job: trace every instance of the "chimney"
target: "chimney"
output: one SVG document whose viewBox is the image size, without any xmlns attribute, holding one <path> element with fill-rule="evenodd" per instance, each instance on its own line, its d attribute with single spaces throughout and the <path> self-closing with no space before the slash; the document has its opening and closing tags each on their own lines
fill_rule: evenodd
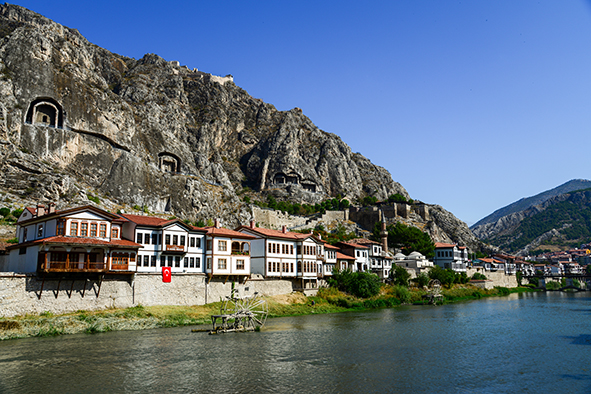
<svg viewBox="0 0 591 394">
<path fill-rule="evenodd" d="M 45 215 L 45 206 L 42 204 L 37 204 L 37 217 L 40 217 Z"/>
<path fill-rule="evenodd" d="M 56 209 L 55 211 L 56 204 L 52 202 L 52 203 L 49 204 L 49 211 L 48 213 L 50 214 L 55 213 Z"/>
<path fill-rule="evenodd" d="M 282 227 L 282 231 L 284 234 L 287 233 L 287 228 L 284 224 Z"/>
<path fill-rule="evenodd" d="M 380 233 L 381 237 L 382 245 L 383 250 L 386 252 L 388 251 L 388 232 L 386 228 L 386 223 L 384 222 L 382 222 L 382 230 Z"/>
<path fill-rule="evenodd" d="M 220 228 L 221 226 L 220 220 L 219 219 L 215 219 L 215 228 Z"/>
<path fill-rule="evenodd" d="M 255 222 L 256 221 L 252 220 L 250 222 L 250 227 L 251 229 L 255 229 Z"/>
</svg>

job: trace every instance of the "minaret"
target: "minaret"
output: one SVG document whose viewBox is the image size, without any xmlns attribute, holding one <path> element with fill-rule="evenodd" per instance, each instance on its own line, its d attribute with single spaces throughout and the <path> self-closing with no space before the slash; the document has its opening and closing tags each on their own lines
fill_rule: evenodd
<svg viewBox="0 0 591 394">
<path fill-rule="evenodd" d="M 388 232 L 386 229 L 386 224 L 384 220 L 382 223 L 382 231 L 380 232 L 383 250 L 384 252 L 388 252 Z"/>
</svg>

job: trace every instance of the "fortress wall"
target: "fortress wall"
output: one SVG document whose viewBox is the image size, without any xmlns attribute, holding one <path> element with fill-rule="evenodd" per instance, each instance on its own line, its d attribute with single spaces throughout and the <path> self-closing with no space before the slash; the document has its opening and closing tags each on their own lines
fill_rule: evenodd
<svg viewBox="0 0 591 394">
<path fill-rule="evenodd" d="M 42 281 L 33 276 L 6 274 L 0 276 L 0 316 L 4 317 L 49 312 L 56 314 L 74 312 L 80 310 L 98 310 L 116 307 L 122 308 L 140 305 L 146 306 L 161 305 L 204 305 L 207 297 L 207 303 L 219 301 L 231 293 L 232 281 L 224 282 L 220 279 L 214 279 L 206 285 L 205 274 L 172 274 L 171 283 L 163 283 L 160 274 L 139 273 L 133 278 L 106 278 L 101 284 L 96 280 L 89 281 L 75 280 L 72 285 L 72 280 L 46 280 L 41 291 Z M 234 287 L 239 289 L 242 295 L 248 295 L 257 292 L 269 296 L 292 293 L 293 289 L 293 282 L 289 280 L 249 280 L 244 284 L 235 283 Z"/>
<path fill-rule="evenodd" d="M 272 229 L 280 229 L 284 225 L 289 228 L 306 224 L 306 218 L 297 216 L 292 216 L 286 213 L 279 211 L 268 209 L 263 209 L 256 206 L 252 206 L 253 216 L 256 223 L 261 227 L 268 227 Z"/>
</svg>

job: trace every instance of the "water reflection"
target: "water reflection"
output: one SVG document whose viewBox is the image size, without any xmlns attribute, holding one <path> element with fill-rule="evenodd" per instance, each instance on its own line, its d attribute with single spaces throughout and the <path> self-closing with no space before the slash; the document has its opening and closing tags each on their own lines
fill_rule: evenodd
<svg viewBox="0 0 591 394">
<path fill-rule="evenodd" d="M 241 333 L 209 336 L 203 333 L 191 333 L 189 328 L 181 328 L 9 341 L 0 343 L 0 392 L 16 393 L 73 392 L 183 392 L 282 393 L 305 392 L 340 393 L 365 392 L 408 392 L 477 393 L 561 391 L 567 386 L 571 392 L 591 392 L 587 347 L 591 343 L 586 316 L 590 299 L 585 295 L 523 294 L 443 306 L 410 306 L 366 312 L 270 319 L 265 330 L 259 333 Z"/>
</svg>

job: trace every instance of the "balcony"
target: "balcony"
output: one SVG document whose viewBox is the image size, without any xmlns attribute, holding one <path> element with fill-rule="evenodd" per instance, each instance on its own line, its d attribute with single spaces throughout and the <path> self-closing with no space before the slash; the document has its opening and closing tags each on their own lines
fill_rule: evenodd
<svg viewBox="0 0 591 394">
<path fill-rule="evenodd" d="M 249 251 L 244 251 L 232 250 L 231 253 L 232 255 L 243 256 L 250 256 L 250 255 Z"/>
<path fill-rule="evenodd" d="M 49 261 L 43 262 L 40 266 L 40 270 L 46 272 L 103 272 L 107 271 L 107 265 L 103 262 L 81 262 L 59 261 Z M 127 270 L 128 266 L 126 263 L 124 268 L 118 268 Z"/>
</svg>

